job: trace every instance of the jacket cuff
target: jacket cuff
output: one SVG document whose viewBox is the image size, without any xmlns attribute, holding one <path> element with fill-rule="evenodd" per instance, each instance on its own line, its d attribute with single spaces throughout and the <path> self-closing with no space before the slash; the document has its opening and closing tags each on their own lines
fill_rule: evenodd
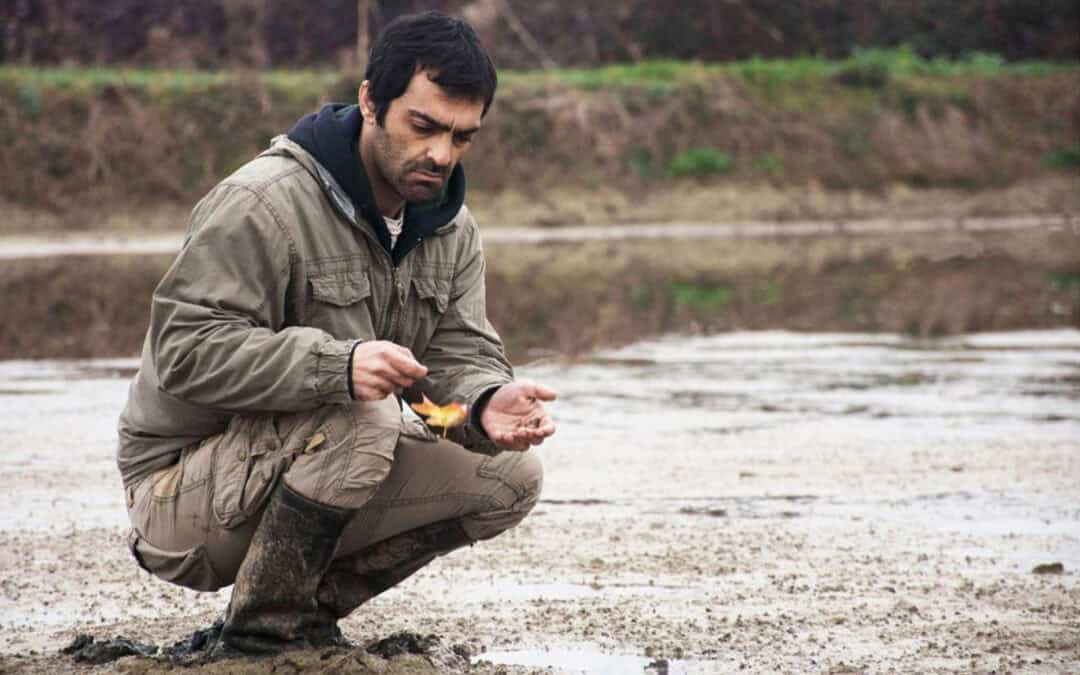
<svg viewBox="0 0 1080 675">
<path fill-rule="evenodd" d="M 347 364 L 345 373 L 348 392 L 350 400 L 356 400 L 352 376 L 353 370 L 354 355 L 356 346 L 363 342 L 360 340 L 355 340 L 350 347 Z"/>
<path fill-rule="evenodd" d="M 467 450 L 480 454 L 492 456 L 503 452 L 504 448 L 491 441 L 480 428 L 469 423 L 453 430 L 449 436 L 451 440 L 459 444 Z"/>
<path fill-rule="evenodd" d="M 482 391 L 469 408 L 469 414 L 468 425 L 472 426 L 478 434 L 486 438 L 487 435 L 481 424 L 481 415 L 489 400 L 502 385 L 496 385 Z"/>
<path fill-rule="evenodd" d="M 352 401 L 351 391 L 350 362 L 351 356 L 355 343 L 351 341 L 328 340 L 317 347 L 315 387 L 317 399 L 325 403 L 346 403 Z"/>
<path fill-rule="evenodd" d="M 487 455 L 497 455 L 506 449 L 489 439 L 480 422 L 480 416 L 491 397 L 504 383 L 491 385 L 487 385 L 472 397 L 473 401 L 470 405 L 468 420 L 466 424 L 456 429 L 452 439 L 469 451 Z"/>
</svg>

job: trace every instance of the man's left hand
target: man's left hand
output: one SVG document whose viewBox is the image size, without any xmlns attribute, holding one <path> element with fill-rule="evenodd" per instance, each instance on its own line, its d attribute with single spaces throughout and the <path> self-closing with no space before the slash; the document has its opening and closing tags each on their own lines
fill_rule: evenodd
<svg viewBox="0 0 1080 675">
<path fill-rule="evenodd" d="M 501 386 L 491 397 L 480 416 L 481 425 L 491 441 L 504 448 L 516 451 L 524 451 L 535 445 L 541 444 L 544 439 L 555 432 L 555 426 L 540 401 L 553 401 L 558 397 L 555 392 L 541 385 L 524 381 L 517 381 Z"/>
</svg>

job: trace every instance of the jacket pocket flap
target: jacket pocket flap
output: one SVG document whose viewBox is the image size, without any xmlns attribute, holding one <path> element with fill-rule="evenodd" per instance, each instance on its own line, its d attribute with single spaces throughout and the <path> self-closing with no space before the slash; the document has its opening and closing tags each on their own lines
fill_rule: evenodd
<svg viewBox="0 0 1080 675">
<path fill-rule="evenodd" d="M 437 308 L 440 313 L 445 312 L 448 306 L 451 285 L 449 280 L 438 279 L 419 277 L 415 277 L 411 280 L 417 292 L 417 296 L 422 299 L 429 299 L 434 302 Z"/>
<path fill-rule="evenodd" d="M 363 300 L 371 294 L 369 281 L 367 275 L 353 273 L 349 274 L 321 275 L 309 277 L 314 299 L 337 306 L 347 306 Z"/>
</svg>

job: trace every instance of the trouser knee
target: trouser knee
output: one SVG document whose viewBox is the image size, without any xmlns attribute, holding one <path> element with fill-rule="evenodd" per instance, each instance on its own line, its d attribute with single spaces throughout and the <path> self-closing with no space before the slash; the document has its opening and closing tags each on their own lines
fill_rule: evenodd
<svg viewBox="0 0 1080 675">
<path fill-rule="evenodd" d="M 463 525 L 469 536 L 476 540 L 489 539 L 519 524 L 535 506 L 539 499 L 543 484 L 543 467 L 538 453 L 533 451 L 523 452 L 505 452 L 485 460 L 479 470 L 479 475 L 498 481 L 502 484 L 491 502 L 491 508 L 474 514 L 463 521 Z"/>
<path fill-rule="evenodd" d="M 364 505 L 390 473 L 400 432 L 401 412 L 397 400 L 392 396 L 380 401 L 356 403 L 329 407 L 319 415 L 309 417 L 310 422 L 298 424 L 296 429 L 289 432 L 298 448 L 303 448 L 284 476 L 285 483 L 297 493 L 311 500 L 339 508 L 358 509 Z"/>
</svg>

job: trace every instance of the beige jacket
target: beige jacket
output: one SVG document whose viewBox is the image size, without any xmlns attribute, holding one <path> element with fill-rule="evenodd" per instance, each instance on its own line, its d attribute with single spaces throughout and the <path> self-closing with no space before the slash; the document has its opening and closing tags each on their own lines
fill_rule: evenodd
<svg viewBox="0 0 1080 675">
<path fill-rule="evenodd" d="M 367 223 L 358 218 L 346 193 L 308 152 L 283 136 L 272 147 L 215 187 L 195 208 L 183 247 L 154 293 L 149 327 L 140 364 L 119 423 L 118 464 L 126 487 L 176 461 L 182 448 L 223 431 L 232 416 L 297 411 L 350 402 L 347 367 L 350 352 L 357 340 L 389 340 L 411 349 L 430 374 L 404 394 L 411 399 L 422 392 L 438 403 L 460 401 L 471 405 L 482 393 L 513 378 L 500 338 L 486 318 L 483 256 L 478 228 L 466 207 L 394 266 Z M 455 439 L 467 448 L 490 454 L 499 450 L 471 424 L 456 430 Z"/>
</svg>

